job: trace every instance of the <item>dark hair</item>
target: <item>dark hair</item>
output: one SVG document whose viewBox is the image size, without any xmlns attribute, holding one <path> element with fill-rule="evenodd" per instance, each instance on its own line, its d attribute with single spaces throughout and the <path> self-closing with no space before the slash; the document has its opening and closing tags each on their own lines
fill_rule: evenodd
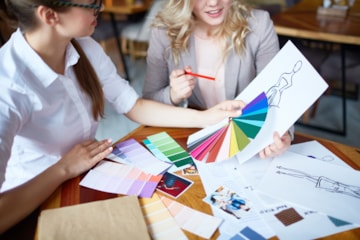
<svg viewBox="0 0 360 240">
<path fill-rule="evenodd" d="M 8 12 L 5 1 L 7 0 L 2 0 L 4 1 L 0 1 L 0 19 L 2 23 L 2 28 L 5 28 L 5 30 L 1 29 L 2 32 L 0 33 L 5 34 L 3 31 L 7 31 L 12 32 L 17 28 L 17 24 L 16 17 Z M 9 36 L 6 36 L 6 40 L 7 40 Z"/>
<path fill-rule="evenodd" d="M 89 96 L 92 102 L 92 110 L 94 119 L 96 120 L 100 117 L 104 117 L 104 113 L 105 103 L 103 90 L 97 75 L 87 57 L 80 45 L 74 38 L 72 41 L 71 41 L 75 48 L 78 52 L 80 56 L 78 63 L 74 67 L 75 73 L 77 77 L 79 84 L 82 88 Z"/>
<path fill-rule="evenodd" d="M 81 46 L 74 38 L 71 42 L 74 46 L 80 56 L 79 60 L 74 67 L 74 70 L 79 84 L 89 97 L 92 102 L 92 111 L 94 119 L 97 120 L 101 117 L 104 117 L 105 100 L 101 84 L 96 73 Z M 65 8 L 53 5 L 51 0 L 5 0 L 0 2 L 0 10 L 2 9 L 7 14 L 8 18 L 16 22 L 21 30 L 25 31 L 37 26 L 35 15 L 34 13 L 37 6 L 42 5 L 51 8 L 55 11 L 62 12 L 66 11 L 67 8 Z"/>
<path fill-rule="evenodd" d="M 5 0 L 4 1 L 0 1 L 0 10 L 5 10 L 6 9 Z"/>
</svg>

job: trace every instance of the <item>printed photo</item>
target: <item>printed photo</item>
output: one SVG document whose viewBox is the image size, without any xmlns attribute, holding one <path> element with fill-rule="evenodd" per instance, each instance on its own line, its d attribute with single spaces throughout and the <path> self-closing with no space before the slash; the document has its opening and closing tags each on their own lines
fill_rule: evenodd
<svg viewBox="0 0 360 240">
<path fill-rule="evenodd" d="M 190 187 L 193 183 L 193 182 L 189 180 L 168 172 L 166 172 L 163 176 L 159 183 L 156 189 L 172 197 L 176 198 L 178 197 Z"/>
<path fill-rule="evenodd" d="M 235 192 L 230 189 L 223 186 L 221 186 L 218 188 L 212 193 L 203 200 L 213 206 L 215 206 L 227 213 L 233 216 L 237 219 L 240 219 L 246 212 L 250 211 L 250 205 L 248 201 L 242 196 Z"/>
</svg>

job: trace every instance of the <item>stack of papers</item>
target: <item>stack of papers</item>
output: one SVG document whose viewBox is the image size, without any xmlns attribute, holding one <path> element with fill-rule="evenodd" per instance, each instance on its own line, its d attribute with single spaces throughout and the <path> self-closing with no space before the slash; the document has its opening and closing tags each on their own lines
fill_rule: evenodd
<svg viewBox="0 0 360 240">
<path fill-rule="evenodd" d="M 267 169 L 265 174 L 258 185 L 257 190 L 275 199 L 308 209 L 308 212 L 315 211 L 328 217 L 326 223 L 331 224 L 332 222 L 334 228 L 339 227 L 352 228 L 356 226 L 360 226 L 360 172 L 348 167 L 343 167 L 330 162 L 290 152 L 275 158 Z"/>
<path fill-rule="evenodd" d="M 190 208 L 171 199 L 166 197 L 154 194 L 152 198 L 144 198 L 140 199 L 145 220 L 147 222 L 149 231 L 153 239 L 162 239 L 166 240 L 171 239 L 187 239 L 182 230 L 184 230 L 208 240 L 214 233 L 221 223 L 223 219 L 212 216 Z"/>
<path fill-rule="evenodd" d="M 80 184 L 97 190 L 140 197 L 143 214 L 151 239 L 187 239 L 182 230 L 188 231 L 204 238 L 210 238 L 216 229 L 220 230 L 220 239 L 267 239 L 276 235 L 281 239 L 313 239 L 358 227 L 360 226 L 360 173 L 350 168 L 339 158 L 316 141 L 291 146 L 291 150 L 271 160 L 263 160 L 256 157 L 257 153 L 273 141 L 273 134 L 276 130 L 281 135 L 288 131 L 299 117 L 306 111 L 327 88 L 327 84 L 292 43 L 288 42 L 268 65 L 237 98 L 256 106 L 257 98 L 268 101 L 265 118 L 264 108 L 251 108 L 250 115 L 242 119 L 234 126 L 227 128 L 228 119 L 190 135 L 187 144 L 194 150 L 193 155 L 195 159 L 165 132 L 149 136 L 143 141 L 145 148 L 133 139 L 117 144 L 109 158 L 117 162 L 102 161 L 84 177 Z M 211 206 L 215 216 L 207 215 L 180 204 L 169 198 L 158 196 L 154 191 L 158 189 L 175 198 L 191 186 L 192 182 L 170 173 L 185 169 L 198 170 L 207 196 L 203 200 Z M 231 154 L 225 158 L 216 156 L 209 158 L 215 150 L 216 142 L 226 145 Z M 232 139 L 236 144 L 224 144 L 225 139 Z M 241 132 L 246 132 L 246 137 L 238 137 Z M 247 139 L 252 131 L 251 140 Z M 235 131 L 231 131 L 232 127 L 236 127 Z"/>
<path fill-rule="evenodd" d="M 247 119 L 247 125 L 239 126 L 244 133 L 249 125 L 260 126 L 261 128 L 250 142 L 231 158 L 224 161 L 207 161 L 215 144 L 211 141 L 203 141 L 224 127 L 228 119 L 190 135 L 187 144 L 191 148 L 201 142 L 206 142 L 208 146 L 202 145 L 202 149 L 207 149 L 208 155 L 196 154 L 196 162 L 207 196 L 206 201 L 213 207 L 214 216 L 222 216 L 225 220 L 220 227 L 221 239 L 237 238 L 269 238 L 276 235 L 281 239 L 313 239 L 357 227 L 360 223 L 360 181 L 359 172 L 349 168 L 341 160 L 337 160 L 335 155 L 315 142 L 294 146 L 294 152 L 289 151 L 281 156 L 271 160 L 262 160 L 257 157 L 258 152 L 273 142 L 273 134 L 276 130 L 281 135 L 288 131 L 299 117 L 321 96 L 328 86 L 322 78 L 298 49 L 289 41 L 260 73 L 237 98 L 251 104 L 264 91 L 268 100 L 268 110 L 266 119 Z M 239 136 L 235 135 L 232 139 L 239 140 Z M 312 226 L 322 226 L 316 228 Z"/>
<path fill-rule="evenodd" d="M 150 136 L 145 142 L 147 147 L 155 154 L 155 156 L 134 139 L 127 140 L 116 144 L 112 153 L 107 158 L 113 161 L 103 160 L 87 173 L 80 183 L 81 186 L 90 188 L 101 191 L 119 194 L 138 196 L 142 206 L 141 208 L 147 225 L 148 231 L 152 239 L 188 239 L 182 230 L 185 230 L 206 239 L 211 237 L 218 228 L 222 221 L 222 219 L 195 210 L 164 196 L 160 196 L 155 193 L 156 189 L 163 193 L 173 198 L 177 198 L 187 190 L 194 183 L 187 179 L 169 172 L 169 166 L 176 166 L 172 169 L 182 169 L 195 166 L 192 157 L 173 139 L 165 132 Z M 161 174 L 153 175 L 157 173 Z"/>
<path fill-rule="evenodd" d="M 292 145 L 289 151 L 271 160 L 265 160 L 255 157 L 240 165 L 236 158 L 214 164 L 197 163 L 198 168 L 208 199 L 217 187 L 222 184 L 239 195 L 255 211 L 253 215 L 259 218 L 246 219 L 247 213 L 234 225 L 230 214 L 219 228 L 223 239 L 234 235 L 245 237 L 240 231 L 248 227 L 265 238 L 269 238 L 275 235 L 281 239 L 315 239 L 359 227 L 360 223 L 358 212 L 360 211 L 360 201 L 359 192 L 360 172 L 351 168 L 333 153 L 316 141 Z M 220 212 L 214 208 L 214 216 L 224 216 L 224 211 Z M 272 231 L 268 231 L 265 227 L 261 228 L 261 224 L 268 226 Z M 237 226 L 236 230 L 231 226 Z"/>
</svg>

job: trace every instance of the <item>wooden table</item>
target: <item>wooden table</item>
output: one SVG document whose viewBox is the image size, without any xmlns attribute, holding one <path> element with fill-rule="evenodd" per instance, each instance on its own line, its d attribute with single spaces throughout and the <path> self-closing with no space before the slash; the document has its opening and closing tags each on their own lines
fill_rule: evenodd
<svg viewBox="0 0 360 240">
<path fill-rule="evenodd" d="M 117 197 L 118 195 L 106 193 L 82 187 L 79 184 L 85 174 L 68 181 L 63 184 L 40 208 L 45 209 L 54 208 L 78 204 L 93 201 Z M 305 142 L 313 139 L 317 140 L 334 153 L 341 158 L 353 168 L 360 170 L 360 154 L 359 150 L 349 146 L 299 133 L 296 133 L 294 143 Z M 165 131 L 181 145 L 185 149 L 187 149 L 186 142 L 188 136 L 199 129 L 166 128 L 150 127 L 141 126 L 118 141 L 123 141 L 132 137 L 140 143 L 149 136 L 160 132 Z M 190 188 L 176 200 L 177 201 L 197 210 L 212 214 L 211 209 L 202 199 L 206 196 L 203 186 L 201 182 L 200 176 L 185 176 L 195 183 Z M 9 231 L 4 237 L 0 236 L 0 239 L 33 239 L 39 209 L 29 217 Z M 340 233 L 322 239 L 360 239 L 360 228 L 349 231 Z M 188 232 L 185 232 L 189 239 L 201 239 L 196 236 Z M 211 239 L 216 239 L 219 233 L 217 231 Z"/>
<path fill-rule="evenodd" d="M 317 14 L 318 7 L 322 5 L 322 0 L 302 0 L 297 4 L 290 8 L 272 17 L 276 31 L 279 35 L 292 38 L 306 39 L 339 44 L 341 48 L 341 61 L 342 77 L 341 81 L 342 97 L 342 113 L 343 127 L 341 131 L 329 131 L 343 135 L 346 135 L 346 88 L 345 86 L 346 82 L 345 59 L 346 61 L 345 51 L 346 45 L 360 45 L 360 4 L 359 0 L 355 1 L 355 4 L 350 9 L 346 17 L 335 17 L 320 15 Z M 318 127 L 319 129 L 326 130 L 330 130 L 325 128 Z"/>
<path fill-rule="evenodd" d="M 347 17 L 343 18 L 341 17 L 321 16 L 317 14 L 318 7 L 322 5 L 322 0 L 302 0 L 297 4 L 290 8 L 280 13 L 273 16 L 272 19 L 274 23 L 276 32 L 281 35 L 292 37 L 324 41 L 342 44 L 347 44 L 360 45 L 360 2 L 356 1 L 349 11 Z"/>
<path fill-rule="evenodd" d="M 109 14 L 112 26 L 114 36 L 115 36 L 116 43 L 123 66 L 124 70 L 124 77 L 125 79 L 130 81 L 130 76 L 129 78 L 128 70 L 120 42 L 121 40 L 121 32 L 118 28 L 116 22 L 116 15 L 126 16 L 127 17 L 135 15 L 135 14 L 144 13 L 148 10 L 151 3 L 149 0 L 148 0 L 141 4 L 135 4 L 115 5 L 111 5 L 109 6 L 105 5 L 103 11 L 102 9 L 102 14 Z"/>
</svg>

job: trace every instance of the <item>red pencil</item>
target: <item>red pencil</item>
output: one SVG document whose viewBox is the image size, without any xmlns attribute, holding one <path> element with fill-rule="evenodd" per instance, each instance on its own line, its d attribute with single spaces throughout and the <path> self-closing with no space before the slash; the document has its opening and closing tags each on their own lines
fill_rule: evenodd
<svg viewBox="0 0 360 240">
<path fill-rule="evenodd" d="M 193 76 L 202 78 L 210 80 L 215 80 L 215 78 L 213 77 L 202 75 L 196 73 L 185 71 L 185 74 L 192 75 Z"/>
</svg>

